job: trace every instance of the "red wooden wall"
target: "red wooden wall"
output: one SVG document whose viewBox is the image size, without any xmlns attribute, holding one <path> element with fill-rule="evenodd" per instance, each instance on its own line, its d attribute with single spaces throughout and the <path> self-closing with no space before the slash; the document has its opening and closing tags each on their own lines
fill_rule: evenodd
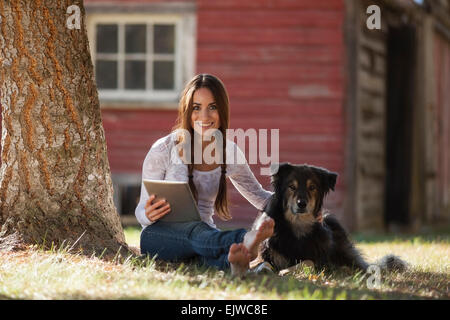
<svg viewBox="0 0 450 320">
<path fill-rule="evenodd" d="M 326 167 L 343 175 L 344 163 L 343 83 L 344 47 L 343 39 L 344 1 L 340 0 L 313 1 L 305 0 L 290 1 L 286 0 L 274 1 L 267 0 L 249 1 L 230 0 L 226 1 L 198 0 L 198 31 L 197 72 L 214 74 L 221 78 L 229 91 L 231 106 L 231 128 L 280 129 L 280 160 L 295 163 L 308 163 Z M 233 212 L 236 220 L 254 216 L 255 211 L 232 187 Z M 331 196 L 327 206 L 339 211 L 342 201 L 343 184 L 339 183 L 336 194 Z M 265 188 L 270 189 L 268 177 L 259 176 L 259 166 L 252 166 L 253 171 Z"/>
</svg>

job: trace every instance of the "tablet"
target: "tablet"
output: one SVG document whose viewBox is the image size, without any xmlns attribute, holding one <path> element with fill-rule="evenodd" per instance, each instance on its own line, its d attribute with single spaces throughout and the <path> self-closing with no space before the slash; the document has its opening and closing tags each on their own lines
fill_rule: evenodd
<svg viewBox="0 0 450 320">
<path fill-rule="evenodd" d="M 155 180 L 143 179 L 144 185 L 149 195 L 155 194 L 156 198 L 153 202 L 165 199 L 170 204 L 171 210 L 170 212 L 159 220 L 169 222 L 180 222 L 201 221 L 199 211 L 195 200 L 190 189 L 188 182 L 161 180 Z"/>
</svg>

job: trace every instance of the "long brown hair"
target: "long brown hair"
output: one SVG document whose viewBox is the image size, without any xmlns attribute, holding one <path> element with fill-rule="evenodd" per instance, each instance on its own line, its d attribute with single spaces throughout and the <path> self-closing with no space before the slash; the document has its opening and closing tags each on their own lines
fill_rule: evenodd
<svg viewBox="0 0 450 320">
<path fill-rule="evenodd" d="M 188 169 L 189 185 L 196 201 L 198 201 L 198 195 L 197 190 L 193 181 L 194 157 L 194 130 L 191 124 L 191 117 L 193 109 L 193 98 L 195 91 L 201 88 L 206 88 L 210 90 L 213 96 L 218 109 L 220 124 L 219 130 L 222 134 L 223 140 L 223 153 L 221 156 L 222 161 L 221 168 L 221 173 L 218 192 L 214 206 L 219 217 L 223 220 L 230 220 L 231 216 L 228 209 L 226 172 L 226 131 L 229 127 L 229 101 L 228 94 L 222 81 L 213 75 L 207 74 L 199 74 L 187 83 L 183 91 L 180 99 L 176 124 L 173 128 L 173 131 L 181 129 L 176 143 L 187 143 L 188 140 L 184 137 L 183 133 L 189 133 L 191 138 L 190 155 L 191 158 L 187 165 Z M 183 157 L 187 155 L 183 154 Z"/>
</svg>

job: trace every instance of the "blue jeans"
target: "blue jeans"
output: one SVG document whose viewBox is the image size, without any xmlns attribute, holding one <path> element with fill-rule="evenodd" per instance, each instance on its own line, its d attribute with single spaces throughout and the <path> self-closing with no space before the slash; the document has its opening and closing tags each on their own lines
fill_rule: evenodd
<svg viewBox="0 0 450 320">
<path fill-rule="evenodd" d="M 228 259 L 228 254 L 230 246 L 234 243 L 241 243 L 247 230 L 243 229 L 239 229 L 230 231 L 221 231 L 210 226 L 204 222 L 173 223 L 161 221 L 158 221 L 148 226 L 141 232 L 140 245 L 142 254 L 153 256 L 157 255 L 156 259 L 174 262 L 189 260 L 195 258 L 199 258 L 201 263 L 206 265 L 215 267 L 222 270 L 227 270 L 230 266 Z"/>
</svg>

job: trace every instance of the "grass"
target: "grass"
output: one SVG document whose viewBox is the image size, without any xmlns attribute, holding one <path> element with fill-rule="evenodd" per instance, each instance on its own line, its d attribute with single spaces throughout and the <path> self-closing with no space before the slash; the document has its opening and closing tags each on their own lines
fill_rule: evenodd
<svg viewBox="0 0 450 320">
<path fill-rule="evenodd" d="M 382 274 L 380 286 L 374 289 L 367 288 L 367 280 L 369 275 L 342 270 L 329 273 L 304 267 L 284 276 L 272 274 L 252 274 L 243 279 L 232 278 L 229 273 L 192 265 L 162 263 L 149 259 L 132 258 L 121 264 L 68 252 L 68 248 L 55 248 L 44 250 L 36 246 L 26 251 L 8 252 L 0 250 L 0 298 L 7 299 L 205 299 L 255 299 L 259 300 L 270 299 L 449 299 L 450 247 L 449 232 L 396 237 L 388 235 L 353 235 L 358 247 L 371 262 L 390 252 L 399 255 L 410 264 L 409 271 L 402 273 Z M 126 241 L 131 245 L 138 246 L 140 229 L 135 228 L 125 228 Z"/>
</svg>

